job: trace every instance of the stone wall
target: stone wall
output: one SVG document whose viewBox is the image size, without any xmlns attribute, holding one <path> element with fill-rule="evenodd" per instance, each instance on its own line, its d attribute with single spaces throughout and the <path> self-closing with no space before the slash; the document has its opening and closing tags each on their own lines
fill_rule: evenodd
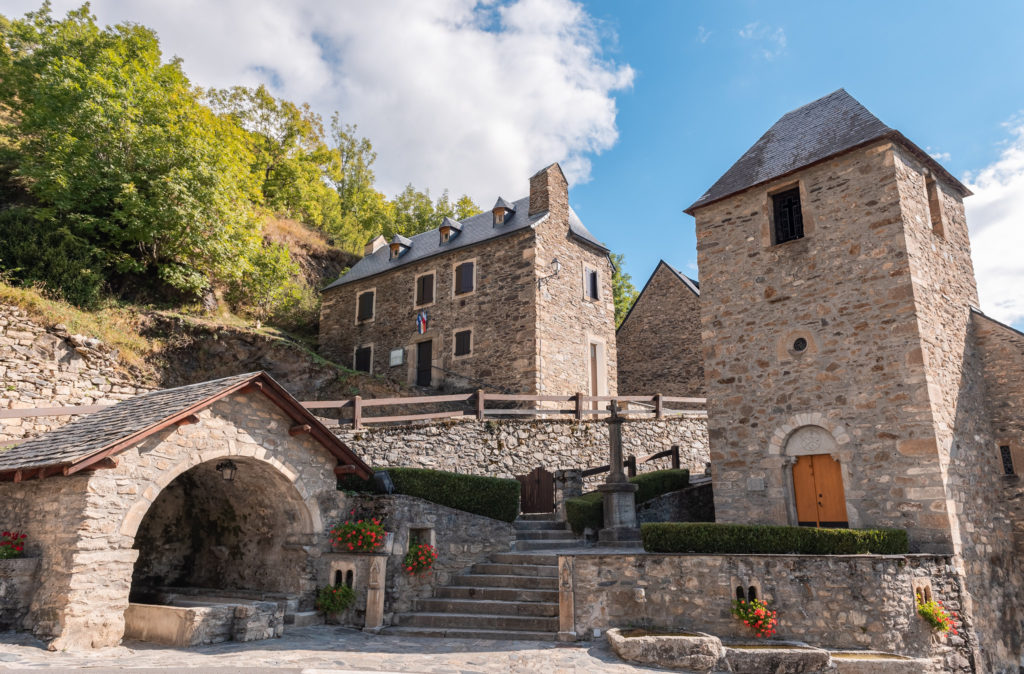
<svg viewBox="0 0 1024 674">
<path fill-rule="evenodd" d="M 701 397 L 705 395 L 704 370 L 701 343 L 700 298 L 675 271 L 661 260 L 625 319 L 616 332 L 618 367 L 618 391 L 624 395 L 649 395 L 655 393 L 671 396 Z"/>
<path fill-rule="evenodd" d="M 132 397 L 149 389 L 139 384 L 136 378 L 119 366 L 116 352 L 95 339 L 80 335 L 71 335 L 61 324 L 46 330 L 18 307 L 0 304 L 0 409 L 23 409 L 112 403 Z M 16 419 L 0 419 L 0 444 L 37 435 L 65 424 L 74 417 L 39 417 Z"/>
<path fill-rule="evenodd" d="M 22 628 L 23 620 L 28 612 L 32 598 L 37 588 L 38 580 L 37 573 L 40 559 L 32 557 L 17 558 L 0 560 L 0 631 Z"/>
<path fill-rule="evenodd" d="M 336 426 L 332 430 L 371 466 L 428 468 L 468 474 L 502 477 L 525 475 L 538 466 L 551 470 L 564 469 L 584 469 L 607 464 L 609 452 L 607 424 L 599 421 L 539 420 L 468 420 L 395 427 L 375 427 L 357 431 Z M 675 446 L 680 445 L 680 465 L 695 474 L 703 474 L 708 457 L 706 418 L 698 413 L 691 416 L 672 417 L 662 420 L 645 419 L 625 422 L 622 427 L 624 457 L 633 454 L 639 459 Z M 637 466 L 641 472 L 671 467 L 668 457 Z"/>
<path fill-rule="evenodd" d="M 1016 473 L 1024 474 L 1024 334 L 975 311 L 972 315 L 972 326 L 982 359 L 985 384 L 985 408 L 991 423 L 997 445 L 1010 445 Z"/>
<path fill-rule="evenodd" d="M 622 554 L 582 554 L 560 558 L 560 565 L 571 564 L 576 635 L 589 636 L 594 628 L 627 627 L 634 626 L 657 630 L 686 630 L 707 632 L 726 639 L 751 639 L 751 631 L 730 615 L 730 608 L 738 587 L 748 594 L 750 586 L 778 612 L 777 639 L 801 641 L 816 646 L 840 649 L 870 649 L 918 657 L 933 657 L 944 672 L 973 672 L 969 642 L 973 635 L 937 637 L 915 611 L 914 588 L 924 585 L 951 610 L 959 612 L 962 599 L 957 575 L 950 557 L 920 555 L 900 556 L 708 555 Z"/>
<path fill-rule="evenodd" d="M 684 489 L 664 494 L 640 504 L 636 508 L 638 523 L 663 522 L 715 522 L 715 517 L 712 485 L 708 478 L 699 478 L 704 481 L 700 484 L 694 484 Z"/>
</svg>

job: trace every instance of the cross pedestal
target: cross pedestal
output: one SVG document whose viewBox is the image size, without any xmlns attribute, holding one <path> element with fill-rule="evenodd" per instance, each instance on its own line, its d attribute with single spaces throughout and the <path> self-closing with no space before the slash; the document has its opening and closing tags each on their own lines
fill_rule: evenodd
<svg viewBox="0 0 1024 674">
<path fill-rule="evenodd" d="M 616 402 L 612 401 L 611 414 L 607 421 L 609 425 L 610 457 L 610 472 L 606 483 L 597 487 L 603 494 L 604 526 L 598 533 L 599 544 L 614 547 L 637 547 L 641 539 L 640 532 L 636 519 L 635 496 L 638 486 L 629 482 L 623 470 L 621 427 L 624 418 L 619 415 Z"/>
</svg>

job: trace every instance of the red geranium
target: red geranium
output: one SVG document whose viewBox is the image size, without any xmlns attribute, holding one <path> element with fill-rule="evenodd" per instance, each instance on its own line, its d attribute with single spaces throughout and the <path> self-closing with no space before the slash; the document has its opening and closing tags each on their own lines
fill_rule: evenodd
<svg viewBox="0 0 1024 674">
<path fill-rule="evenodd" d="M 0 533 L 0 559 L 5 559 L 22 557 L 24 549 L 24 541 L 27 537 L 26 534 L 15 531 L 4 531 Z"/>
</svg>

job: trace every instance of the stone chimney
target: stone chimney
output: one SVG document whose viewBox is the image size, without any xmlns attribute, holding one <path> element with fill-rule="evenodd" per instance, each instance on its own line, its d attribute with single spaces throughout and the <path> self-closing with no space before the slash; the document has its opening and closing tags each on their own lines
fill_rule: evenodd
<svg viewBox="0 0 1024 674">
<path fill-rule="evenodd" d="M 550 211 L 554 217 L 567 216 L 568 212 L 568 194 L 567 181 L 558 163 L 553 163 L 535 174 L 530 179 L 530 198 L 528 215 L 532 216 L 545 211 Z"/>
<path fill-rule="evenodd" d="M 369 256 L 387 245 L 387 240 L 381 235 L 379 235 L 366 245 L 364 249 L 364 256 Z"/>
</svg>

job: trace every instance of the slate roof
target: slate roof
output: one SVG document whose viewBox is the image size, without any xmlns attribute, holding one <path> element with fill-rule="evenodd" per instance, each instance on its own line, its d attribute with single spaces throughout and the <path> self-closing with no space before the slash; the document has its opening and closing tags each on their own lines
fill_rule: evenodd
<svg viewBox="0 0 1024 674">
<path fill-rule="evenodd" d="M 129 399 L 69 423 L 59 428 L 0 452 L 0 473 L 47 467 L 68 466 L 105 451 L 126 440 L 136 438 L 140 441 L 169 422 L 196 412 L 226 395 L 243 388 L 258 379 L 304 413 L 304 423 L 322 425 L 265 372 L 253 372 L 171 389 L 158 390 Z M 345 445 L 326 429 L 321 428 L 337 442 L 337 447 L 328 447 L 334 454 L 340 446 L 358 466 L 369 469 Z"/>
<path fill-rule="evenodd" d="M 971 194 L 968 189 L 926 153 L 896 130 L 886 125 L 842 88 L 828 95 L 783 115 L 734 165 L 713 184 L 711 188 L 684 212 L 692 215 L 693 210 L 754 186 L 777 178 L 835 155 L 883 138 L 889 138 L 902 144 L 965 196 Z"/>
<path fill-rule="evenodd" d="M 690 278 L 661 259 L 649 278 L 637 296 L 626 315 L 623 319 L 616 331 L 617 332 L 626 324 L 633 310 L 637 305 L 657 273 L 660 267 L 664 266 L 667 269 L 675 276 L 692 292 L 699 297 L 700 294 L 698 281 Z"/>
<path fill-rule="evenodd" d="M 529 197 L 513 202 L 514 211 L 507 216 L 503 224 L 494 226 L 492 211 L 487 211 L 460 221 L 461 232 L 447 243 L 441 243 L 438 228 L 412 236 L 410 248 L 397 259 L 390 259 L 390 251 L 385 247 L 362 258 L 343 276 L 323 289 L 329 289 L 387 272 L 394 268 L 453 250 L 465 248 L 534 226 L 547 216 L 547 210 L 529 217 Z M 577 238 L 605 252 L 609 249 L 588 231 L 574 211 L 570 207 L 569 218 L 570 233 Z"/>
</svg>

